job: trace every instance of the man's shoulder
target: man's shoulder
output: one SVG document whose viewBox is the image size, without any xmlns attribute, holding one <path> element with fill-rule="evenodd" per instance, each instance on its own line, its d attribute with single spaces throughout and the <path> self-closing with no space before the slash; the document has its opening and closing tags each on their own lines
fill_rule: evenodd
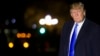
<svg viewBox="0 0 100 56">
<path fill-rule="evenodd" d="M 91 20 L 85 20 L 88 22 L 84 24 L 87 24 L 87 26 L 95 31 L 97 30 L 100 31 L 100 25 L 95 22 Z"/>
<path fill-rule="evenodd" d="M 95 26 L 96 26 L 100 27 L 100 24 L 97 23 L 91 20 L 86 19 L 88 20 L 87 21 L 90 25 Z"/>
</svg>

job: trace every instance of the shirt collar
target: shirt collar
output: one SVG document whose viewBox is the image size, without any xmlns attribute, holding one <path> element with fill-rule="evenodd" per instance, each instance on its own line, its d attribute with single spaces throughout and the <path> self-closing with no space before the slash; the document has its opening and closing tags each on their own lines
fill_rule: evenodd
<svg viewBox="0 0 100 56">
<path fill-rule="evenodd" d="M 78 25 L 82 25 L 84 23 L 85 19 L 84 17 L 84 20 L 78 23 L 77 22 Z M 74 23 L 76 24 L 76 22 Z"/>
</svg>

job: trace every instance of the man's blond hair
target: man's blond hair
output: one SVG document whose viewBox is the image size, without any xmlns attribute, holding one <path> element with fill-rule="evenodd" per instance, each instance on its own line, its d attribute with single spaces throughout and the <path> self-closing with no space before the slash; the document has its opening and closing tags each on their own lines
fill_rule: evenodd
<svg viewBox="0 0 100 56">
<path fill-rule="evenodd" d="M 81 2 L 74 2 L 76 3 L 72 3 L 70 7 L 70 9 L 85 9 L 84 6 L 85 5 Z"/>
</svg>

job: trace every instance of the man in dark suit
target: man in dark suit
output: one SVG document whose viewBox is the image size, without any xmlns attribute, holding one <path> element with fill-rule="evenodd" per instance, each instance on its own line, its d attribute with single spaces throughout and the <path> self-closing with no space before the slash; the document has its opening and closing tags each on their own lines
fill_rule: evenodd
<svg viewBox="0 0 100 56">
<path fill-rule="evenodd" d="M 69 20 L 71 21 L 65 23 L 62 30 L 61 35 L 59 50 L 58 56 L 100 56 L 100 26 L 97 24 L 91 21 L 86 18 L 86 12 L 84 6 L 85 5 L 81 2 L 76 2 L 72 4 L 70 8 L 70 14 L 73 20 Z M 76 40 L 74 42 L 73 47 L 71 47 L 71 42 L 73 37 L 72 36 L 74 31 L 75 25 L 76 24 L 78 24 L 77 29 L 76 35 L 74 35 Z"/>
</svg>

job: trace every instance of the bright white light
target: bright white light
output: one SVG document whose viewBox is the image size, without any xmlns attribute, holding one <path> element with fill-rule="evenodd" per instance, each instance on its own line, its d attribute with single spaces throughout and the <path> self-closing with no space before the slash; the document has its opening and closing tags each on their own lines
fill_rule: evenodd
<svg viewBox="0 0 100 56">
<path fill-rule="evenodd" d="M 51 16 L 50 15 L 46 15 L 45 18 L 45 20 L 51 20 Z"/>
<path fill-rule="evenodd" d="M 40 19 L 39 22 L 41 25 L 45 25 L 45 19 Z"/>
<path fill-rule="evenodd" d="M 52 25 L 54 25 L 58 24 L 58 19 L 52 19 Z"/>
<path fill-rule="evenodd" d="M 45 19 L 46 25 L 51 25 L 51 16 L 50 15 L 46 15 Z"/>
<path fill-rule="evenodd" d="M 49 25 L 54 25 L 58 24 L 58 19 L 56 18 L 52 19 L 50 15 L 46 15 L 44 19 L 43 18 L 39 20 L 39 23 L 42 25 L 46 25 L 44 24 Z"/>
</svg>

